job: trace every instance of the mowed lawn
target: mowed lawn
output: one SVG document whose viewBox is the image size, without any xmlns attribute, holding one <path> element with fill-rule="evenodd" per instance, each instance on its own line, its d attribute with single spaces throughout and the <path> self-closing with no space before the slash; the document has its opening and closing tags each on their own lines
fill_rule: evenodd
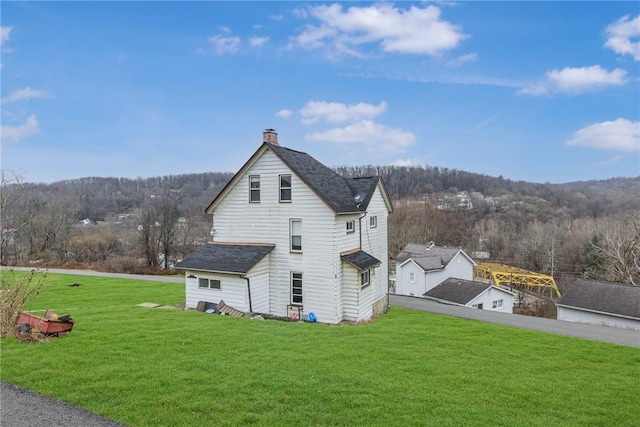
<svg viewBox="0 0 640 427">
<path fill-rule="evenodd" d="M 184 299 L 184 286 L 166 283 L 59 275 L 47 276 L 48 287 L 28 308 L 34 310 L 50 309 L 71 314 L 77 323 L 67 337 L 38 344 L 25 344 L 10 337 L 1 340 L 1 378 L 133 426 L 265 425 L 270 426 L 357 426 L 424 425 L 623 426 L 640 425 L 640 349 L 582 340 L 397 308 L 367 325 L 329 325 L 234 318 L 189 311 L 136 307 L 140 303 L 178 304 Z M 66 286 L 79 281 L 81 287 Z"/>
</svg>

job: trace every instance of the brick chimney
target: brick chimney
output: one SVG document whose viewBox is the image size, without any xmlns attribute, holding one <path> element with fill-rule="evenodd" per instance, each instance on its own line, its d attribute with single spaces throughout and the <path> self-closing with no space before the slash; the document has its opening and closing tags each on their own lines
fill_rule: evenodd
<svg viewBox="0 0 640 427">
<path fill-rule="evenodd" d="M 270 144 L 278 145 L 278 137 L 277 132 L 273 129 L 265 129 L 263 133 L 263 142 L 272 143 Z"/>
</svg>

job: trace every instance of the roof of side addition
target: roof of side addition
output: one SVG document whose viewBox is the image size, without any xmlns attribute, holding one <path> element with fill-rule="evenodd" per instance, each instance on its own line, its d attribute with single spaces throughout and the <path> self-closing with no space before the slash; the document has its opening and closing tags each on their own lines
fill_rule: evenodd
<svg viewBox="0 0 640 427">
<path fill-rule="evenodd" d="M 351 251 L 341 254 L 341 259 L 342 259 L 355 267 L 360 270 L 365 270 L 373 266 L 380 265 L 381 261 L 361 249 L 356 251 Z"/>
<path fill-rule="evenodd" d="M 176 265 L 176 269 L 185 270 L 192 270 L 244 274 L 248 272 L 253 267 L 265 256 L 272 251 L 275 245 L 261 244 L 225 243 L 208 243 L 201 246 Z"/>
</svg>

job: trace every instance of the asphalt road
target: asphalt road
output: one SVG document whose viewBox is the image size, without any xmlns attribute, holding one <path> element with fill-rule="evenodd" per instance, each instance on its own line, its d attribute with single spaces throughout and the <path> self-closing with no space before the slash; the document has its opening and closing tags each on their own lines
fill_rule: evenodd
<svg viewBox="0 0 640 427">
<path fill-rule="evenodd" d="M 0 426 L 5 427 L 120 427 L 125 426 L 86 410 L 51 398 L 34 392 L 4 381 L 0 381 Z"/>
<path fill-rule="evenodd" d="M 465 307 L 455 306 L 441 303 L 416 297 L 404 296 L 392 294 L 390 298 L 390 305 L 452 316 L 540 331 L 555 334 L 636 347 L 640 347 L 640 332 L 636 331 L 609 327 L 562 321 L 551 319 L 504 313 L 486 310 L 478 310 Z"/>
</svg>

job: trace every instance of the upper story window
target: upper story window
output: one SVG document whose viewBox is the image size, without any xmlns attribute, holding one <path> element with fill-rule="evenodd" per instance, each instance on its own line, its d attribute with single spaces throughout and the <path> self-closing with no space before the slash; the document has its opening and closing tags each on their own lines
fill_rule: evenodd
<svg viewBox="0 0 640 427">
<path fill-rule="evenodd" d="M 293 252 L 302 252 L 302 219 L 290 219 L 290 250 Z"/>
<path fill-rule="evenodd" d="M 291 202 L 292 198 L 292 188 L 291 190 L 292 185 L 291 174 L 287 175 L 280 175 L 279 180 L 280 202 Z"/>
<path fill-rule="evenodd" d="M 255 203 L 260 202 L 260 176 L 258 175 L 252 175 L 250 176 L 249 177 L 249 186 L 250 194 L 249 201 Z"/>
<path fill-rule="evenodd" d="M 377 216 L 372 216 L 369 218 L 369 222 L 370 228 L 374 228 L 377 227 Z"/>
<path fill-rule="evenodd" d="M 355 230 L 355 220 L 351 220 L 346 222 L 346 232 L 349 233 L 353 233 Z"/>
<path fill-rule="evenodd" d="M 414 272 L 410 272 L 409 275 L 409 280 L 411 283 L 415 283 L 416 279 L 415 273 Z"/>
</svg>

